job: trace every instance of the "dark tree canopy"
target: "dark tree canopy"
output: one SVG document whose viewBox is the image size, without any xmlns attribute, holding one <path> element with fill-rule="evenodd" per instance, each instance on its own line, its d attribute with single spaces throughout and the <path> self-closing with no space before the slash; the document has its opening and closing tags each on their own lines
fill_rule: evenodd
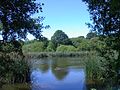
<svg viewBox="0 0 120 90">
<path fill-rule="evenodd" d="M 2 26 L 2 29 L 0 29 L 0 34 L 2 37 L 4 41 L 8 41 L 21 39 L 25 39 L 28 33 L 29 33 L 36 37 L 36 38 L 40 38 L 41 36 L 41 30 L 43 27 L 43 26 L 41 22 L 44 18 L 43 17 L 34 19 L 30 16 L 32 15 L 41 11 L 42 11 L 42 7 L 40 7 L 44 4 L 40 3 L 36 3 L 35 1 L 37 0 L 0 0 L 0 22 Z"/>
<path fill-rule="evenodd" d="M 120 44 L 119 46 L 120 40 L 120 0 L 83 0 L 87 5 L 88 6 L 88 10 L 91 16 L 91 20 L 93 21 L 93 24 L 88 24 L 89 27 L 96 31 L 97 31 L 98 34 L 102 36 L 109 37 L 106 42 L 107 42 L 106 44 L 113 49 L 117 50 L 120 54 Z M 110 44 L 107 43 L 109 42 Z M 113 43 L 115 44 L 112 44 Z"/>
<path fill-rule="evenodd" d="M 88 9 L 90 13 L 91 17 L 92 22 L 93 20 L 93 24 L 92 28 L 97 31 L 100 33 L 98 34 L 110 35 L 120 35 L 120 0 L 82 0 L 88 5 Z"/>
<path fill-rule="evenodd" d="M 57 30 L 51 38 L 51 40 L 54 44 L 59 45 L 59 44 L 68 45 L 71 43 L 70 40 L 66 34 L 61 30 Z"/>
</svg>

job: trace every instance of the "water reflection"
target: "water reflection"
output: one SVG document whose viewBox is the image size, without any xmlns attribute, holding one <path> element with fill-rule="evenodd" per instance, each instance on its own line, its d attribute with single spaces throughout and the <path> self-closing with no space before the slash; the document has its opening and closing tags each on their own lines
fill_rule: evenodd
<svg viewBox="0 0 120 90">
<path fill-rule="evenodd" d="M 9 85 L 11 84 L 6 85 L 2 85 L 2 87 L 0 87 L 0 90 L 119 90 L 120 88 L 120 87 L 114 87 L 111 89 L 107 89 L 105 86 L 98 83 L 96 83 L 88 79 L 87 80 L 86 82 L 85 77 L 85 68 L 84 70 L 85 63 L 84 65 L 85 60 L 78 58 L 49 58 L 45 59 L 35 59 L 29 60 L 30 67 L 31 71 L 31 83 L 25 83 L 15 84 Z"/>
<path fill-rule="evenodd" d="M 31 77 L 32 90 L 86 90 L 85 78 L 85 74 L 84 69 L 81 65 L 81 62 L 77 62 L 77 58 L 76 60 L 65 58 L 56 58 L 52 59 L 48 59 L 36 60 L 32 60 Z"/>
<path fill-rule="evenodd" d="M 64 67 L 64 68 L 60 66 L 59 67 L 56 63 L 52 63 L 51 68 L 52 74 L 59 80 L 61 80 L 65 78 L 65 75 L 66 77 L 68 73 L 69 73 L 67 69 L 67 68 Z"/>
</svg>

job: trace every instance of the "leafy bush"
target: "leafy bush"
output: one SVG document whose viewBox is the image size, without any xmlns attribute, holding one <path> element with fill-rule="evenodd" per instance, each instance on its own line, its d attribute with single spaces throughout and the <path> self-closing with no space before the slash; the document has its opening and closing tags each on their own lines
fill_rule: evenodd
<svg viewBox="0 0 120 90">
<path fill-rule="evenodd" d="M 59 48 L 58 46 L 56 51 L 59 52 L 75 52 L 76 50 L 77 49 L 73 46 L 69 45 L 60 45 Z"/>
<path fill-rule="evenodd" d="M 44 43 L 43 42 L 35 41 L 35 42 L 28 44 L 24 45 L 22 49 L 23 49 L 23 52 L 43 52 L 45 49 Z"/>
<path fill-rule="evenodd" d="M 103 76 L 104 68 L 102 66 L 101 59 L 104 59 L 102 58 L 96 54 L 94 52 L 94 55 L 92 55 L 91 52 L 87 58 L 86 63 L 85 61 L 86 65 L 86 71 L 87 75 L 86 73 L 87 77 L 87 80 L 98 81 L 102 81 L 103 80 Z"/>
<path fill-rule="evenodd" d="M 84 38 L 71 38 L 70 40 L 72 41 L 72 45 L 77 48 L 80 44 Z"/>
<path fill-rule="evenodd" d="M 91 44 L 89 40 L 85 39 L 84 40 L 83 39 L 77 48 L 78 51 L 90 51 L 91 47 Z"/>
<path fill-rule="evenodd" d="M 48 45 L 46 49 L 46 51 L 51 52 L 55 51 L 56 48 L 55 47 L 54 43 L 50 41 L 48 44 Z"/>
<path fill-rule="evenodd" d="M 15 56 L 19 56 L 20 57 L 14 57 L 15 55 L 13 57 L 12 54 L 8 53 L 1 53 L 0 56 L 0 82 L 3 83 L 13 83 L 22 82 L 26 82 L 28 80 L 29 76 L 29 67 L 26 61 L 22 59 L 21 58 L 18 54 L 17 53 L 13 53 L 17 55 Z"/>
</svg>

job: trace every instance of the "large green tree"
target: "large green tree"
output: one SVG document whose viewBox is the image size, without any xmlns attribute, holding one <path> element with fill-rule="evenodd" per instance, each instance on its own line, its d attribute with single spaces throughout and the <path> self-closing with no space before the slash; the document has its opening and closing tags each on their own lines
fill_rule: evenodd
<svg viewBox="0 0 120 90">
<path fill-rule="evenodd" d="M 71 42 L 67 35 L 68 34 L 66 34 L 61 30 L 57 30 L 51 38 L 51 40 L 55 45 L 56 46 L 60 45 L 60 44 L 64 45 L 68 45 L 72 43 Z"/>
<path fill-rule="evenodd" d="M 93 26 L 92 26 L 89 24 L 93 29 L 99 32 L 99 34 L 108 35 L 119 35 L 120 31 L 120 7 L 119 9 L 120 5 L 120 1 L 118 0 L 82 0 L 87 4 L 89 9 L 88 9 L 90 13 L 91 17 L 91 19 L 93 22 Z"/>
<path fill-rule="evenodd" d="M 106 70 L 105 78 L 107 76 L 108 76 L 110 81 L 115 75 L 115 77 L 118 76 L 116 79 L 118 82 L 119 80 L 120 79 L 118 73 L 119 75 L 120 69 L 120 0 L 83 0 L 87 5 L 88 6 L 88 10 L 91 16 L 91 20 L 93 21 L 93 24 L 88 24 L 90 28 L 91 27 L 94 30 L 98 32 L 98 34 L 102 35 L 108 38 L 106 39 L 105 40 L 107 47 L 105 48 L 109 51 L 106 52 L 109 52 L 108 56 L 106 57 L 107 63 L 105 66 L 107 67 Z M 119 53 L 118 58 L 119 59 L 112 59 L 112 61 L 110 61 L 111 49 L 115 50 Z M 112 56 L 113 58 L 113 53 Z M 104 53 L 103 55 L 105 55 Z"/>
<path fill-rule="evenodd" d="M 41 36 L 41 29 L 43 28 L 43 24 L 40 22 L 44 19 L 43 17 L 39 17 L 39 18 L 34 19 L 30 16 L 41 11 L 42 13 L 42 7 L 40 7 L 44 4 L 42 3 L 37 3 L 36 0 L 0 0 L 0 22 L 2 26 L 2 29 L 0 29 L 0 34 L 2 37 L 4 41 L 8 41 L 21 39 L 25 39 L 28 33 L 29 33 L 36 37 L 36 38 L 40 38 Z"/>
</svg>

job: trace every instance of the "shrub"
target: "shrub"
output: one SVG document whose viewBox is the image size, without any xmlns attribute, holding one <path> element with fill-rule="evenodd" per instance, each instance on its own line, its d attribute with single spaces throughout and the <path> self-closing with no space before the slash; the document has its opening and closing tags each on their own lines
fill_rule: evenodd
<svg viewBox="0 0 120 90">
<path fill-rule="evenodd" d="M 50 41 L 46 49 L 46 51 L 51 52 L 55 51 L 56 48 L 55 47 L 54 43 Z"/>
<path fill-rule="evenodd" d="M 24 45 L 22 49 L 23 49 L 23 52 L 43 52 L 45 49 L 44 43 L 42 42 L 35 41 L 35 42 L 30 44 Z"/>
<path fill-rule="evenodd" d="M 29 77 L 28 78 L 29 74 L 29 67 L 26 61 L 20 58 L 21 57 L 18 55 L 16 56 L 19 56 L 19 57 L 14 57 L 14 59 L 11 55 L 13 54 L 7 53 L 1 53 L 0 58 L 0 82 L 5 83 L 13 83 L 26 82 L 27 81 Z"/>
<path fill-rule="evenodd" d="M 58 46 L 56 51 L 59 52 L 75 52 L 76 50 L 77 49 L 73 46 L 69 45 L 60 45 L 59 48 Z"/>
</svg>

